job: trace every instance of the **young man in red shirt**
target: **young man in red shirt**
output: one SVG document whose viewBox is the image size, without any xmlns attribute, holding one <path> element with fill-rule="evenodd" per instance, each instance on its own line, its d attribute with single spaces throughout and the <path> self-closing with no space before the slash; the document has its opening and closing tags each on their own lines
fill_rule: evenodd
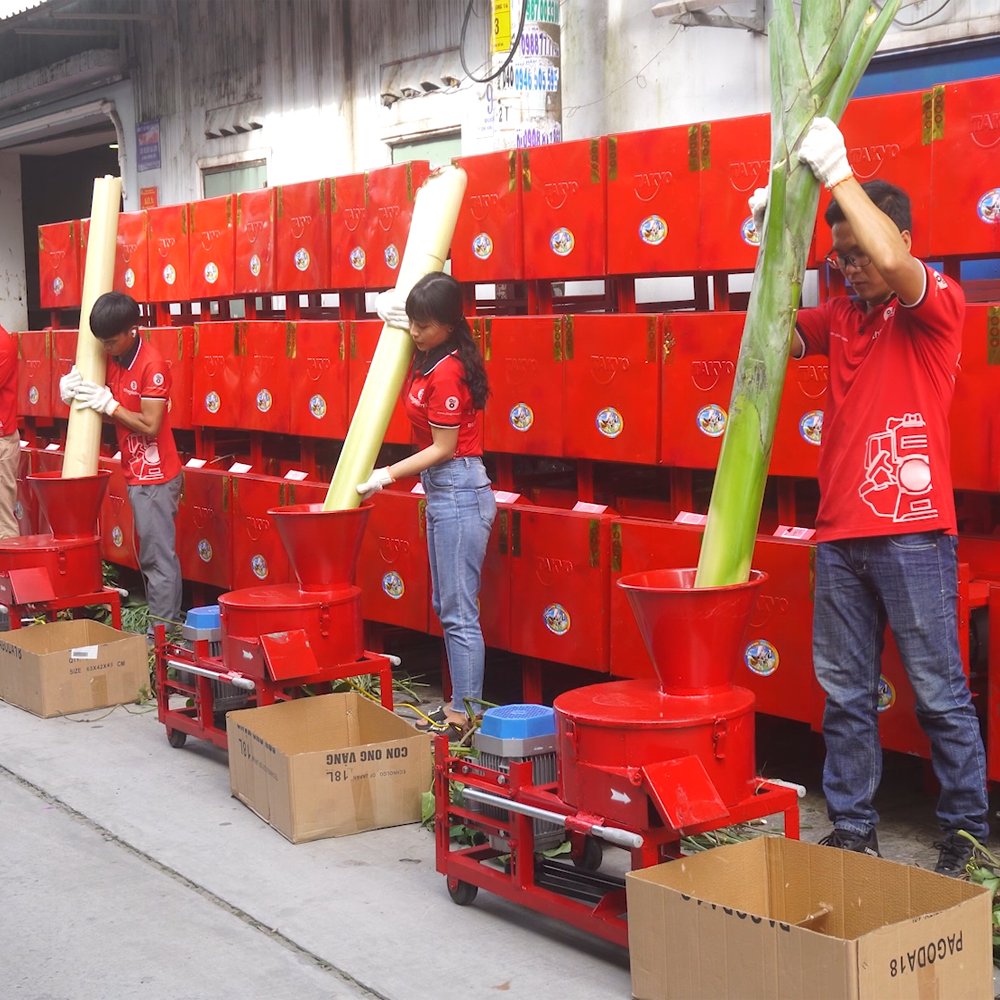
<svg viewBox="0 0 1000 1000">
<path fill-rule="evenodd" d="M 144 578 L 150 614 L 149 638 L 154 624 L 165 623 L 168 627 L 179 622 L 182 597 L 182 574 L 176 550 L 175 524 L 181 487 L 181 466 L 169 421 L 168 402 L 171 383 L 169 368 L 158 351 L 141 337 L 139 306 L 130 296 L 112 291 L 99 297 L 91 310 L 90 327 L 109 355 L 105 385 L 83 380 L 75 370 L 61 380 L 60 389 L 64 399 L 71 393 L 77 409 L 91 408 L 109 417 L 115 425 L 138 544 L 137 559 Z"/>
<path fill-rule="evenodd" d="M 798 156 L 835 195 L 824 217 L 831 230 L 832 248 L 826 262 L 843 272 L 854 293 L 799 312 L 793 356 L 820 353 L 829 358 L 829 385 L 819 465 L 820 506 L 817 517 L 813 658 L 816 675 L 827 696 L 823 726 L 827 751 L 822 781 L 834 830 L 820 843 L 877 856 L 875 795 L 881 779 L 882 757 L 878 731 L 880 664 L 886 623 L 891 628 L 916 697 L 917 718 L 930 739 L 932 764 L 941 787 L 937 811 L 943 834 L 936 871 L 953 876 L 962 875 L 973 848 L 957 831 L 965 830 L 983 842 L 988 834 L 985 753 L 959 650 L 957 612 L 957 529 L 951 479 L 948 417 L 960 355 L 965 299 L 959 286 L 911 256 L 911 205 L 904 191 L 880 180 L 859 184 L 849 167 L 843 138 L 833 121 L 817 118 L 801 143 Z"/>
</svg>

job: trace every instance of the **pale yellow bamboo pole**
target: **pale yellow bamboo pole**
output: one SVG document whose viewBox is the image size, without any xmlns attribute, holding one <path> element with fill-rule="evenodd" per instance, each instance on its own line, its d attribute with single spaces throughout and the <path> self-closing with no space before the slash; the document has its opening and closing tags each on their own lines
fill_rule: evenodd
<svg viewBox="0 0 1000 1000">
<path fill-rule="evenodd" d="M 385 324 L 382 332 L 324 504 L 323 510 L 343 510 L 358 507 L 361 499 L 355 488 L 371 474 L 412 357 L 413 345 L 407 330 Z M 423 274 L 443 269 L 453 235 L 467 180 L 465 170 L 451 165 L 435 171 L 417 191 L 410 228 L 395 287 L 405 296 Z"/>
<path fill-rule="evenodd" d="M 80 324 L 75 363 L 84 380 L 104 385 L 106 374 L 106 355 L 99 341 L 93 336 L 90 326 L 90 312 L 97 298 L 112 289 L 121 191 L 121 178 L 107 176 L 95 179 L 82 293 Z M 79 410 L 71 404 L 68 425 L 62 478 L 77 478 L 97 475 L 98 469 L 103 415 L 92 409 Z"/>
</svg>

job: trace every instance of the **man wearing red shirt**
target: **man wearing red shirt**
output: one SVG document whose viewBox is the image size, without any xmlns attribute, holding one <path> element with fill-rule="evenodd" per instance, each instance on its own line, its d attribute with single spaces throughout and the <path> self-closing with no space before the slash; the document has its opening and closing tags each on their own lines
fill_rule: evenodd
<svg viewBox="0 0 1000 1000">
<path fill-rule="evenodd" d="M 826 694 L 823 730 L 827 751 L 822 781 L 834 830 L 821 843 L 877 856 L 877 813 L 872 803 L 881 778 L 882 756 L 878 732 L 880 665 L 886 623 L 891 628 L 915 694 L 917 718 L 930 740 L 932 764 L 942 789 L 936 809 L 943 834 L 936 872 L 959 877 L 970 860 L 973 845 L 957 833 L 963 829 L 982 841 L 988 836 L 985 753 L 959 650 L 957 614 L 957 531 L 951 479 L 948 417 L 960 355 L 965 301 L 961 288 L 910 255 L 911 206 L 905 192 L 881 180 L 860 184 L 851 173 L 842 135 L 829 119 L 816 119 L 802 142 L 798 156 L 835 195 L 824 217 L 831 229 L 832 249 L 826 262 L 844 273 L 856 297 L 834 299 L 798 314 L 794 356 L 820 352 L 829 358 L 828 402 L 824 415 L 819 470 L 821 500 L 817 517 L 813 657 L 817 677 Z"/>
<path fill-rule="evenodd" d="M 17 347 L 14 337 L 0 325 L 0 539 L 20 535 L 20 530 L 14 511 L 17 489 L 17 476 L 20 457 L 20 440 L 17 428 L 16 401 L 17 389 Z"/>
<path fill-rule="evenodd" d="M 138 562 L 145 580 L 150 616 L 150 637 L 155 623 L 176 624 L 181 616 L 182 576 L 176 549 L 175 523 L 181 486 L 181 466 L 170 425 L 167 407 L 171 382 L 169 369 L 161 355 L 141 337 L 139 305 L 129 296 L 111 291 L 99 297 L 91 310 L 90 327 L 109 355 L 106 386 L 83 380 L 75 389 L 76 408 L 92 408 L 109 417 L 115 425 L 138 544 Z"/>
</svg>

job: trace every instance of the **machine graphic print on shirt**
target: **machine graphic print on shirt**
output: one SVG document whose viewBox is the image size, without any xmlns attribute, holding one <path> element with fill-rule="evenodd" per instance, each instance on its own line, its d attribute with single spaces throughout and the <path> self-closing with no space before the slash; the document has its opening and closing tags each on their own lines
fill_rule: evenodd
<svg viewBox="0 0 1000 1000">
<path fill-rule="evenodd" d="M 141 434 L 131 433 L 125 439 L 122 449 L 122 455 L 128 457 L 129 467 L 133 476 L 140 481 L 154 480 L 162 478 L 161 463 L 159 447 L 155 438 L 151 438 Z"/>
<path fill-rule="evenodd" d="M 938 513 L 931 495 L 933 490 L 926 425 L 921 413 L 908 413 L 901 417 L 888 417 L 885 432 L 870 435 L 866 446 L 865 477 L 859 489 L 860 496 L 876 515 L 898 522 L 907 522 L 937 518 Z"/>
</svg>

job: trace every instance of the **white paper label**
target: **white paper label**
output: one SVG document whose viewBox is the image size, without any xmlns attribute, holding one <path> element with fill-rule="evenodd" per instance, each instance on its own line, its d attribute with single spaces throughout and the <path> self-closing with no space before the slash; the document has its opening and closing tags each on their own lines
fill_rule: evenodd
<svg viewBox="0 0 1000 1000">
<path fill-rule="evenodd" d="M 306 479 L 308 474 L 306 472 L 298 470 L 290 470 L 285 475 L 283 479 L 295 481 L 302 481 Z"/>
<path fill-rule="evenodd" d="M 779 525 L 777 529 L 773 532 L 773 537 L 783 538 L 804 539 L 811 539 L 815 533 L 815 529 L 797 526 Z"/>
<path fill-rule="evenodd" d="M 607 510 L 607 505 L 603 505 L 587 502 L 579 501 L 571 508 L 575 512 L 581 512 L 598 514 L 603 513 Z"/>
<path fill-rule="evenodd" d="M 521 494 L 506 491 L 494 490 L 495 498 L 497 503 L 511 504 L 515 503 L 521 498 Z"/>
<path fill-rule="evenodd" d="M 231 465 L 228 472 L 240 474 L 249 472 L 252 466 L 248 464 L 236 462 Z"/>
<path fill-rule="evenodd" d="M 59 447 L 58 443 L 51 443 L 43 450 L 50 451 L 58 451 Z"/>
<path fill-rule="evenodd" d="M 99 645 L 91 645 L 89 646 L 77 647 L 70 649 L 70 660 L 96 660 L 98 657 Z"/>
<path fill-rule="evenodd" d="M 698 514 L 693 512 L 686 511 L 682 511 L 674 518 L 674 523 L 696 525 L 702 525 L 706 523 L 707 519 L 707 515 Z"/>
<path fill-rule="evenodd" d="M 206 459 L 195 458 L 191 458 L 185 463 L 185 467 L 192 468 L 200 468 L 204 467 L 206 463 Z"/>
<path fill-rule="evenodd" d="M 418 482 L 414 486 L 410 491 L 412 495 L 424 495 L 425 491 L 422 485 L 422 483 Z"/>
</svg>

